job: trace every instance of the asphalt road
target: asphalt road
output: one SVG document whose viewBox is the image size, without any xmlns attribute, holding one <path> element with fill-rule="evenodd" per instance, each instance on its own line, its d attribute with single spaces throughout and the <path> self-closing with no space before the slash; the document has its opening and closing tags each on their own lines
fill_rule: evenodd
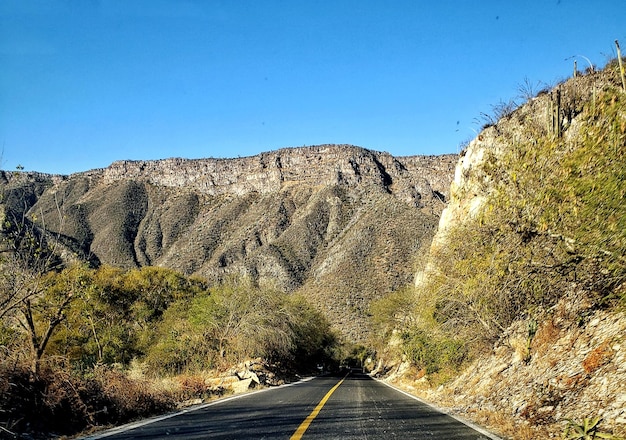
<svg viewBox="0 0 626 440">
<path fill-rule="evenodd" d="M 180 413 L 143 422 L 92 436 L 87 439 L 197 439 L 300 439 L 304 440 L 355 439 L 418 439 L 473 440 L 498 438 L 485 432 L 479 432 L 415 399 L 365 375 L 353 373 L 345 377 L 321 377 L 284 387 L 279 387 L 222 400 Z"/>
</svg>

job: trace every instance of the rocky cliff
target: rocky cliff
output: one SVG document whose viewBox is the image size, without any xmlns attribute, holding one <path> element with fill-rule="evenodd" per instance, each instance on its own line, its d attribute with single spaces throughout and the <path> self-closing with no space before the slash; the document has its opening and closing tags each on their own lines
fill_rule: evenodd
<svg viewBox="0 0 626 440">
<path fill-rule="evenodd" d="M 171 159 L 152 161 L 119 161 L 106 168 L 65 176 L 3 174 L 4 212 L 24 211 L 51 233 L 60 234 L 68 255 L 102 264 L 126 267 L 152 265 L 163 266 L 216 281 L 231 276 L 246 276 L 263 285 L 271 285 L 286 292 L 302 291 L 318 304 L 348 339 L 364 340 L 369 332 L 365 317 L 370 300 L 411 282 L 413 269 L 412 258 L 422 246 L 429 244 L 446 201 L 457 157 L 453 155 L 400 157 L 347 145 L 323 145 L 279 150 L 251 157 L 232 159 Z M 20 199 L 25 190 L 29 193 L 25 207 Z"/>
</svg>

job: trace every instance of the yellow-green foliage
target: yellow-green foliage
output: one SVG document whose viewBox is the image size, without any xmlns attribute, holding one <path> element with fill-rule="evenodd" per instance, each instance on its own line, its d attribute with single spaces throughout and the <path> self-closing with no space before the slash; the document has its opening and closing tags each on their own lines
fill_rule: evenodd
<svg viewBox="0 0 626 440">
<path fill-rule="evenodd" d="M 248 357 L 261 357 L 283 365 L 285 369 L 309 368 L 331 356 L 335 340 L 328 321 L 299 295 L 288 295 L 272 289 L 262 289 L 245 280 L 236 279 L 209 287 L 205 281 L 186 277 L 170 269 L 151 267 L 127 270 L 104 266 L 96 270 L 81 265 L 69 267 L 59 272 L 51 271 L 42 274 L 38 284 L 41 294 L 29 300 L 23 312 L 4 316 L 0 323 L 0 364 L 8 359 L 15 364 L 36 362 L 37 370 L 41 360 L 48 358 L 62 359 L 79 371 L 89 372 L 96 365 L 126 365 L 133 359 L 146 360 L 153 374 L 197 371 L 214 367 L 224 367 Z"/>
<path fill-rule="evenodd" d="M 373 333 L 383 340 L 388 339 L 394 330 L 401 330 L 407 328 L 413 320 L 413 316 L 409 313 L 415 306 L 415 290 L 411 287 L 404 288 L 390 293 L 372 302 L 369 309 L 372 324 L 375 328 Z"/>
<path fill-rule="evenodd" d="M 417 326 L 408 329 L 402 333 L 402 337 L 404 353 L 409 360 L 420 369 L 424 369 L 426 373 L 430 374 L 438 372 L 444 369 L 451 369 L 458 368 L 466 358 L 467 354 L 467 350 L 462 340 L 457 338 L 435 335 Z"/>
<path fill-rule="evenodd" d="M 379 340 L 372 341 L 376 347 L 383 345 L 394 333 L 398 335 L 401 342 L 399 348 L 402 355 L 420 369 L 424 369 L 428 373 L 434 373 L 444 370 L 457 368 L 466 358 L 467 354 L 462 339 L 444 334 L 437 328 L 437 324 L 432 317 L 433 305 L 426 297 L 417 297 L 414 286 L 408 286 L 397 291 L 389 293 L 370 305 L 371 321 Z"/>
<path fill-rule="evenodd" d="M 175 302 L 166 312 L 157 331 L 154 344 L 148 348 L 146 360 L 155 372 L 168 373 L 228 366 L 247 357 L 260 357 L 296 367 L 308 368 L 329 357 L 329 351 L 335 342 L 329 323 L 300 297 L 289 297 L 274 290 L 257 288 L 249 283 L 234 280 L 212 288 L 188 301 Z"/>
<path fill-rule="evenodd" d="M 82 281 L 85 285 L 84 294 L 74 299 L 65 314 L 65 318 L 60 328 L 51 341 L 50 354 L 67 356 L 69 360 L 82 368 L 88 368 L 97 363 L 111 364 L 116 363 L 126 364 L 134 357 L 140 356 L 152 342 L 155 323 L 159 321 L 165 310 L 177 299 L 190 298 L 204 290 L 205 286 L 200 280 L 187 279 L 177 272 L 168 269 L 152 267 L 128 270 L 124 270 L 107 266 L 103 266 L 96 270 L 83 269 Z M 51 279 L 59 279 L 56 283 L 56 290 L 64 291 L 63 277 L 50 273 Z"/>
</svg>

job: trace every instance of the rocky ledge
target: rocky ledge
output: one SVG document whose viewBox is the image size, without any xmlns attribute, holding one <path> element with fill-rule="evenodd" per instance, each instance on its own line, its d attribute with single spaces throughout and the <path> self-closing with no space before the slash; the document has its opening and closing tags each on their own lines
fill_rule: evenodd
<svg viewBox="0 0 626 440">
<path fill-rule="evenodd" d="M 249 157 L 228 159 L 188 159 L 176 158 L 148 161 L 140 160 L 136 161 L 126 160 L 115 162 L 106 168 L 86 172 L 79 175 L 108 182 L 130 179 L 167 187 L 182 187 L 210 195 L 232 194 L 243 195 L 253 192 L 264 194 L 275 192 L 288 185 L 296 183 L 323 186 L 343 184 L 351 186 L 366 184 L 376 185 L 390 192 L 403 193 L 407 196 L 432 193 L 447 194 L 451 177 L 457 160 L 457 155 L 395 157 L 385 152 L 378 152 L 349 145 L 322 145 L 308 147 L 286 148 Z"/>
</svg>

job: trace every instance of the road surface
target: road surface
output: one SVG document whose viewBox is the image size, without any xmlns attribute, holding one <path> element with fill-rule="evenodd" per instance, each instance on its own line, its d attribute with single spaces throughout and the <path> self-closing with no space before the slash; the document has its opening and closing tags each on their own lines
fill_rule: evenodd
<svg viewBox="0 0 626 440">
<path fill-rule="evenodd" d="M 460 440 L 498 439 L 485 431 L 479 432 L 451 417 L 441 413 L 410 396 L 394 389 L 363 374 L 352 373 L 345 376 L 325 376 L 287 386 L 274 388 L 221 400 L 179 413 L 149 420 L 92 436 L 87 439 L 127 440 L 138 439 L 289 439 L 293 440 L 366 439 L 423 439 Z"/>
</svg>

